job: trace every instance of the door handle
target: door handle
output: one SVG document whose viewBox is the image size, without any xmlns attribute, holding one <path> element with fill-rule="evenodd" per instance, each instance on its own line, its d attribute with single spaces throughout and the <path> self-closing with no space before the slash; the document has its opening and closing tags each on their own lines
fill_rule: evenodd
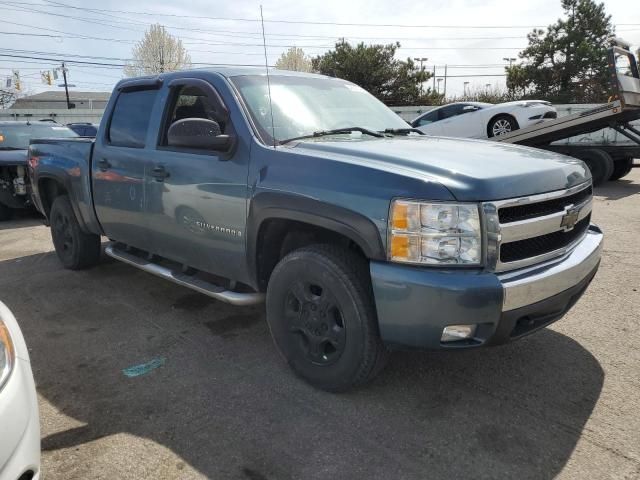
<svg viewBox="0 0 640 480">
<path fill-rule="evenodd" d="M 158 166 L 154 168 L 153 167 L 151 174 L 156 180 L 157 181 L 161 182 L 163 181 L 170 176 L 170 175 L 168 171 L 167 172 L 164 166 Z"/>
<path fill-rule="evenodd" d="M 97 162 L 100 169 L 100 170 L 105 171 L 110 168 L 112 166 L 108 160 L 103 158 Z"/>
</svg>

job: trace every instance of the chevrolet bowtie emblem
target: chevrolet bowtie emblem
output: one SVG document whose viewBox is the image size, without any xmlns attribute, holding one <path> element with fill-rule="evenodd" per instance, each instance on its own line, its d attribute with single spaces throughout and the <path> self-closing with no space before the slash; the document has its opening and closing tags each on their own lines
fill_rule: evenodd
<svg viewBox="0 0 640 480">
<path fill-rule="evenodd" d="M 560 226 L 562 227 L 564 231 L 568 231 L 572 230 L 575 226 L 579 219 L 580 211 L 580 207 L 569 206 L 565 208 L 565 213 L 562 218 Z"/>
</svg>

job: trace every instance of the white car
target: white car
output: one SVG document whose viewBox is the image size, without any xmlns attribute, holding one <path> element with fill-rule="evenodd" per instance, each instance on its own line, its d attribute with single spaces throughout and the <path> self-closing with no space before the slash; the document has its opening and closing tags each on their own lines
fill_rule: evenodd
<svg viewBox="0 0 640 480">
<path fill-rule="evenodd" d="M 421 115 L 411 122 L 412 126 L 430 135 L 472 138 L 485 138 L 497 136 L 547 120 L 557 118 L 557 113 L 555 109 L 548 101 L 527 100 L 495 104 L 476 102 L 462 102 L 449 104 L 435 108 Z"/>
<path fill-rule="evenodd" d="M 0 480 L 36 480 L 40 478 L 40 432 L 38 406 L 35 386 L 26 345 L 20 329 L 12 313 L 4 304 L 0 301 Z"/>
</svg>

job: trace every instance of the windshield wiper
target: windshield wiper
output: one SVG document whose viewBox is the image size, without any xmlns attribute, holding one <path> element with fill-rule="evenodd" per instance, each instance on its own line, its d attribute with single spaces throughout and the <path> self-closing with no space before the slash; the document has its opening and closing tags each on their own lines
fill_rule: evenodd
<svg viewBox="0 0 640 480">
<path fill-rule="evenodd" d="M 310 134 L 300 136 L 282 140 L 278 141 L 281 145 L 297 140 L 340 134 L 351 133 L 355 131 L 368 135 L 379 138 L 385 137 L 382 133 L 376 132 L 375 131 L 360 127 L 346 127 L 342 128 L 327 130 L 317 131 Z"/>
<path fill-rule="evenodd" d="M 415 128 L 388 128 L 381 132 L 386 134 L 401 135 L 407 135 L 410 133 L 416 133 L 421 135 L 425 135 L 425 133 Z"/>
<path fill-rule="evenodd" d="M 0 146 L 0 150 L 4 150 L 7 151 L 12 150 L 10 151 L 19 150 L 27 150 L 28 147 L 22 148 L 18 147 L 4 146 Z"/>
</svg>

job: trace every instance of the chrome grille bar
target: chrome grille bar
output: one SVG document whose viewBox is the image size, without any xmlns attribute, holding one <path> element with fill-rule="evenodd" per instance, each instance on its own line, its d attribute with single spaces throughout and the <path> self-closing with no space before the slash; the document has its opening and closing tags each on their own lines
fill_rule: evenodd
<svg viewBox="0 0 640 480">
<path fill-rule="evenodd" d="M 569 244 L 557 249 L 509 262 L 500 262 L 500 248 L 504 244 L 542 237 L 557 232 L 570 231 L 576 223 L 588 217 L 592 211 L 593 203 L 591 194 L 577 205 L 572 204 L 569 198 L 563 210 L 522 220 L 505 223 L 500 223 L 500 209 L 516 206 L 522 206 L 570 197 L 586 189 L 591 189 L 591 181 L 563 190 L 525 197 L 483 203 L 482 208 L 484 224 L 486 225 L 486 250 L 485 255 L 488 268 L 498 272 L 513 270 L 546 261 L 565 254 L 573 249 L 583 239 L 584 234 Z"/>
</svg>

